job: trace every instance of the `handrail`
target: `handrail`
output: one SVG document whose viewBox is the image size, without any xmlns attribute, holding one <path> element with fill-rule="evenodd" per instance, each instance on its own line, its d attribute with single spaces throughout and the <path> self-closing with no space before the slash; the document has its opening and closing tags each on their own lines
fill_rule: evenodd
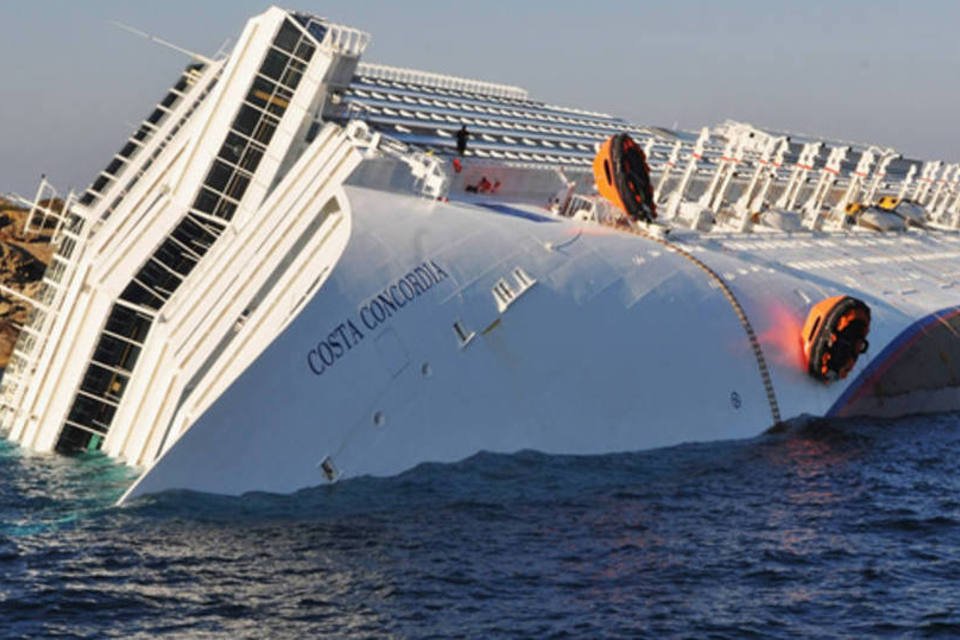
<svg viewBox="0 0 960 640">
<path fill-rule="evenodd" d="M 525 89 L 515 86 L 435 73 L 371 63 L 360 63 L 357 68 L 356 74 L 362 76 L 433 87 L 448 89 L 470 93 L 520 100 L 528 100 L 528 93 Z"/>
<path fill-rule="evenodd" d="M 332 48 L 345 55 L 354 56 L 359 56 L 364 52 L 370 41 L 371 37 L 369 33 L 350 27 L 338 24 L 326 23 L 327 34 L 322 43 L 323 46 Z"/>
</svg>

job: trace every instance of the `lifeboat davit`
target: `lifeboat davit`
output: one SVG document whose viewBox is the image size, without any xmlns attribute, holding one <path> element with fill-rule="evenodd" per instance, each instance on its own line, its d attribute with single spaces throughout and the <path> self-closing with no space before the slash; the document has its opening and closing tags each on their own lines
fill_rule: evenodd
<svg viewBox="0 0 960 640">
<path fill-rule="evenodd" d="M 604 142 L 594 160 L 593 169 L 596 185 L 599 193 L 635 221 L 652 222 L 656 217 L 656 206 L 654 201 L 649 169 L 644 152 L 627 133 L 613 135 Z"/>
<path fill-rule="evenodd" d="M 866 351 L 868 347 L 867 337 L 870 324 L 870 310 L 864 302 L 849 296 L 834 296 L 817 303 L 811 310 L 802 329 L 803 351 L 805 366 L 809 374 L 816 379 L 826 382 L 845 378 L 853 368 L 860 354 Z"/>
</svg>

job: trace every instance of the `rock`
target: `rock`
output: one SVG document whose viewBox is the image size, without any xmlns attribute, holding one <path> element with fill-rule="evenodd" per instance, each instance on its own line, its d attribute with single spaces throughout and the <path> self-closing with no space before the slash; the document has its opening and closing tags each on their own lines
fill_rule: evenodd
<svg viewBox="0 0 960 640">
<path fill-rule="evenodd" d="M 29 211 L 0 197 L 0 283 L 31 298 L 38 293 L 41 280 L 52 255 L 51 236 L 55 222 L 48 222 L 39 233 L 24 234 L 24 227 Z M 21 326 L 29 320 L 31 305 L 17 297 L 0 292 L 0 367 L 6 367 L 13 349 Z M 62 207 L 62 203 L 53 202 L 53 208 Z"/>
</svg>

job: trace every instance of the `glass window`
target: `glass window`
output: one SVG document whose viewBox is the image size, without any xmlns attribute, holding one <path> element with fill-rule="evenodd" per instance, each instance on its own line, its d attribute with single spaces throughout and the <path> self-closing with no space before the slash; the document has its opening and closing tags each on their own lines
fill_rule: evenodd
<svg viewBox="0 0 960 640">
<path fill-rule="evenodd" d="M 302 77 L 302 72 L 296 69 L 291 65 L 284 74 L 281 80 L 282 84 L 292 89 L 296 89 Z"/>
<path fill-rule="evenodd" d="M 87 450 L 93 437 L 90 433 L 66 424 L 62 431 L 55 449 L 59 452 L 69 453 Z M 99 450 L 101 442 L 95 448 Z"/>
<path fill-rule="evenodd" d="M 237 208 L 237 204 L 226 199 L 222 199 L 214 214 L 214 215 L 228 221 L 231 220 Z"/>
<path fill-rule="evenodd" d="M 68 238 L 64 238 L 60 244 L 59 250 L 59 254 L 65 259 L 69 259 L 71 256 L 76 244 L 75 240 Z"/>
<path fill-rule="evenodd" d="M 219 160 L 215 160 L 213 165 L 204 182 L 205 186 L 213 190 L 221 192 L 223 191 L 234 170 L 233 168 Z"/>
<path fill-rule="evenodd" d="M 208 234 L 211 238 L 208 244 L 211 244 L 222 233 L 226 226 L 207 217 L 203 217 L 199 214 L 194 214 L 192 213 L 187 215 Z"/>
<path fill-rule="evenodd" d="M 141 268 L 136 277 L 140 282 L 155 291 L 163 298 L 168 298 L 179 286 L 181 279 L 164 268 L 155 258 L 151 257 Z"/>
<path fill-rule="evenodd" d="M 312 142 L 316 137 L 320 130 L 320 123 L 316 121 L 311 123 L 305 138 L 305 141 L 308 143 Z"/>
<path fill-rule="evenodd" d="M 263 149 L 258 145 L 251 143 L 247 149 L 240 163 L 240 167 L 252 173 L 255 171 L 263 155 Z"/>
<path fill-rule="evenodd" d="M 101 175 L 93 184 L 91 188 L 96 192 L 103 193 L 111 181 L 107 176 Z"/>
<path fill-rule="evenodd" d="M 188 255 L 186 250 L 172 240 L 168 238 L 160 245 L 153 257 L 170 269 L 184 276 L 188 275 L 196 263 L 194 258 Z"/>
<path fill-rule="evenodd" d="M 317 43 L 322 43 L 324 39 L 325 35 L 327 31 L 326 27 L 322 24 L 311 20 L 308 26 L 308 32 L 316 39 Z"/>
<path fill-rule="evenodd" d="M 106 324 L 106 330 L 141 343 L 145 340 L 152 321 L 150 317 L 122 304 L 114 304 Z"/>
<path fill-rule="evenodd" d="M 229 132 L 218 156 L 224 160 L 233 164 L 238 164 L 243 153 L 245 147 L 247 143 L 246 139 L 233 132 Z"/>
<path fill-rule="evenodd" d="M 266 106 L 276 86 L 274 83 L 258 75 L 255 79 L 246 99 L 250 103 L 262 108 Z"/>
<path fill-rule="evenodd" d="M 78 395 L 74 401 L 68 420 L 91 428 L 104 433 L 106 428 L 112 420 L 115 411 L 114 407 L 106 403 L 86 396 Z"/>
<path fill-rule="evenodd" d="M 140 348 L 132 343 L 102 333 L 94 353 L 93 360 L 106 365 L 126 370 L 131 371 L 138 357 Z"/>
<path fill-rule="evenodd" d="M 162 106 L 168 108 L 175 103 L 178 99 L 177 94 L 171 92 L 167 94 L 161 103 Z"/>
<path fill-rule="evenodd" d="M 268 53 L 260 69 L 260 73 L 272 79 L 279 79 L 281 76 L 289 60 L 289 56 L 271 48 Z"/>
<path fill-rule="evenodd" d="M 106 167 L 106 172 L 116 176 L 117 174 L 124 165 L 124 161 L 116 158 Z"/>
<path fill-rule="evenodd" d="M 250 136 L 254 130 L 260 118 L 260 113 L 256 108 L 244 104 L 241 108 L 233 124 L 233 128 L 237 131 L 245 135 Z"/>
<path fill-rule="evenodd" d="M 143 306 L 149 308 L 158 310 L 162 307 L 163 300 L 135 281 L 128 284 L 128 285 L 121 294 L 120 298 L 130 303 Z"/>
<path fill-rule="evenodd" d="M 188 214 L 174 229 L 171 235 L 182 244 L 196 250 L 198 254 L 202 255 L 206 249 L 216 238 L 217 236 L 209 231 L 203 226 L 195 222 Z"/>
<path fill-rule="evenodd" d="M 212 242 L 217 239 L 217 234 L 223 229 L 210 230 L 207 225 L 201 224 L 188 215 L 174 229 L 171 235 L 182 243 L 192 248 L 196 244 L 200 243 L 205 247 L 209 247 Z"/>
<path fill-rule="evenodd" d="M 165 113 L 161 108 L 156 108 L 147 119 L 147 122 L 153 124 L 157 123 L 164 117 Z"/>
<path fill-rule="evenodd" d="M 295 55 L 303 60 L 308 61 L 311 59 L 313 54 L 316 48 L 306 40 L 308 39 L 301 40 L 301 42 L 296 51 Z"/>
<path fill-rule="evenodd" d="M 150 129 L 146 126 L 141 126 L 136 133 L 132 136 L 134 140 L 141 141 L 145 140 L 150 134 Z"/>
<path fill-rule="evenodd" d="M 194 208 L 205 213 L 211 213 L 216 206 L 220 198 L 219 194 L 213 192 L 207 189 L 202 188 L 194 204 Z"/>
<path fill-rule="evenodd" d="M 264 145 L 268 145 L 276 129 L 277 121 L 269 116 L 265 116 L 255 130 L 252 137 L 257 141 Z"/>
<path fill-rule="evenodd" d="M 279 95 L 274 95 L 271 100 L 267 108 L 267 112 L 281 119 L 286 109 L 289 105 L 289 101 L 278 96 Z"/>
<path fill-rule="evenodd" d="M 129 142 L 125 144 L 118 155 L 124 158 L 128 158 L 138 149 L 138 145 L 133 142 Z"/>
<path fill-rule="evenodd" d="M 241 200 L 250 181 L 250 177 L 246 176 L 239 172 L 236 172 L 233 176 L 224 192 L 225 195 L 237 201 Z"/>
<path fill-rule="evenodd" d="M 111 385 L 112 379 L 116 374 L 109 370 L 92 364 L 87 370 L 81 384 L 81 389 L 89 393 L 100 396 L 105 396 L 109 390 Z"/>
<path fill-rule="evenodd" d="M 301 36 L 301 31 L 286 19 L 282 25 L 274 41 L 274 45 L 287 52 L 293 52 L 296 45 Z"/>
</svg>

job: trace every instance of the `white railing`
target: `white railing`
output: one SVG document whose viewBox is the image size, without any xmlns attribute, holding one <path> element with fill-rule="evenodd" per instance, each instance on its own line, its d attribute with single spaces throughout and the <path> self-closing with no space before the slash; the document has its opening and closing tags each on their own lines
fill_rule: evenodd
<svg viewBox="0 0 960 640">
<path fill-rule="evenodd" d="M 75 273 L 79 255 L 89 233 L 89 226 L 86 219 L 78 213 L 83 208 L 75 208 L 77 199 L 72 191 L 60 204 L 60 209 L 55 212 L 51 210 L 51 204 L 56 202 L 57 194 L 44 178 L 39 189 L 24 230 L 31 231 L 30 223 L 38 215 L 40 220 L 37 231 L 43 230 L 49 218 L 56 217 L 57 223 L 51 239 L 51 245 L 55 250 L 41 281 L 41 287 L 33 299 L 25 299 L 32 307 L 30 318 L 20 331 L 0 386 L 0 432 L 9 432 L 16 415 L 16 410 L 33 373 L 34 364 L 39 353 L 44 347 L 52 331 L 54 321 L 62 306 L 65 291 L 69 287 Z M 45 205 L 41 205 L 41 198 L 48 193 L 50 197 L 45 199 Z"/>
<path fill-rule="evenodd" d="M 466 93 L 470 93 L 517 100 L 528 100 L 528 92 L 524 89 L 519 87 L 435 73 L 371 63 L 360 63 L 355 74 L 372 78 L 451 90 Z"/>
<path fill-rule="evenodd" d="M 327 29 L 327 33 L 323 41 L 322 46 L 331 48 L 342 54 L 350 56 L 358 56 L 362 54 L 368 45 L 371 39 L 370 34 L 357 29 L 341 25 L 329 23 L 325 25 Z"/>
<path fill-rule="evenodd" d="M 449 173 L 444 169 L 442 160 L 431 153 L 420 151 L 381 133 L 372 131 L 368 125 L 361 120 L 353 120 L 345 126 L 346 135 L 358 149 L 366 153 L 378 152 L 402 161 L 409 167 L 415 184 L 415 188 L 421 195 L 433 199 L 446 197 L 450 184 Z"/>
</svg>

